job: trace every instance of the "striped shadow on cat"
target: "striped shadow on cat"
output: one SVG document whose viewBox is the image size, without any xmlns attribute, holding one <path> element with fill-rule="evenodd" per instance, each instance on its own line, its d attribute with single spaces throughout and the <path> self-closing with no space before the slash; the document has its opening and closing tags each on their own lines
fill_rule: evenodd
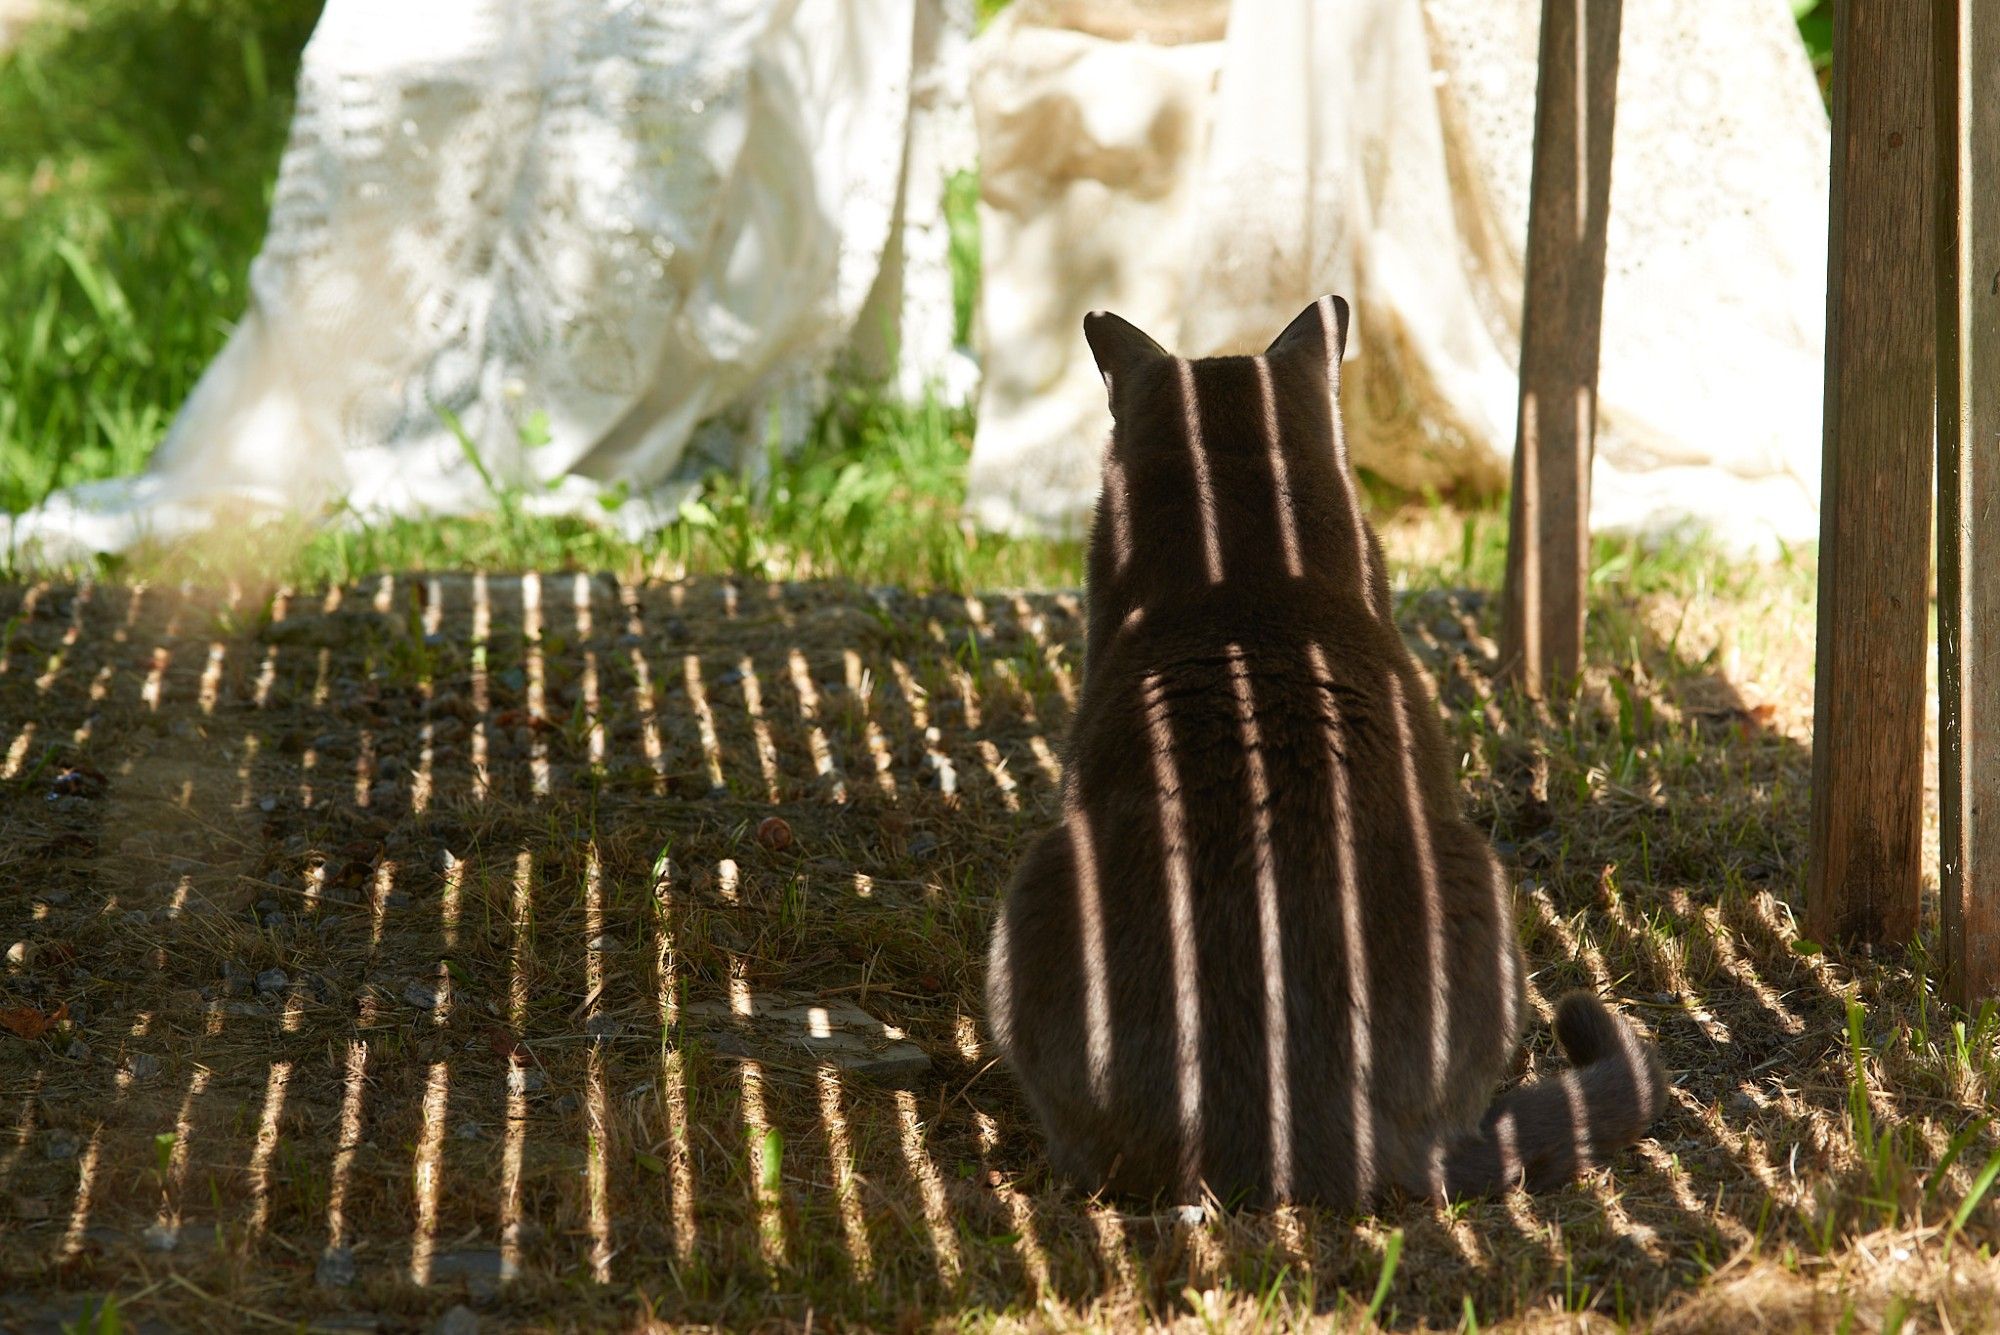
<svg viewBox="0 0 2000 1335">
<path fill-rule="evenodd" d="M 1114 421 L 1088 557 L 1089 615 L 1083 685 L 1069 742 L 1061 824 L 1032 845 L 1006 891 L 993 934 L 986 991 L 991 1028 L 1046 1133 L 1053 1168 L 1085 1188 L 1156 1199 L 1365 1205 L 1391 1189 L 1436 1199 L 1557 1186 L 1640 1137 L 1664 1106 L 1665 1082 L 1654 1049 L 1590 995 L 1564 997 L 1554 1026 L 1573 1068 L 1492 1098 L 1517 1052 L 1525 989 L 1508 885 L 1485 838 L 1462 818 L 1442 722 L 1395 625 L 1382 557 L 1352 482 L 1336 400 L 1349 308 L 1331 296 L 1306 309 L 1261 356 L 1179 360 L 1116 315 L 1092 313 L 1084 330 L 1106 384 Z"/>
</svg>

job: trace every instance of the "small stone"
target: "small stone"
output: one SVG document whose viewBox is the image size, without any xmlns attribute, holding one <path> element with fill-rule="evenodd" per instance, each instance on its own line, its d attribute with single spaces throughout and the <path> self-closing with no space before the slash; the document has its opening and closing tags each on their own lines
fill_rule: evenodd
<svg viewBox="0 0 2000 1335">
<path fill-rule="evenodd" d="M 273 994 L 283 991 L 289 982 L 289 977 L 283 969 L 276 967 L 259 972 L 255 979 L 256 990 L 261 994 Z"/>
<path fill-rule="evenodd" d="M 602 952 L 614 952 L 620 949 L 619 941 L 607 934 L 600 934 L 587 941 L 587 948 L 593 951 Z"/>
<path fill-rule="evenodd" d="M 522 1093 L 537 1092 L 545 1086 L 545 1078 L 540 1070 L 532 1067 L 523 1067 L 515 1066 L 510 1069 L 509 1080 L 514 1091 Z"/>
<path fill-rule="evenodd" d="M 6 961 L 11 966 L 22 967 L 26 965 L 30 952 L 29 943 L 23 940 L 12 943 L 6 953 Z"/>
<path fill-rule="evenodd" d="M 435 1010 L 438 1000 L 436 990 L 424 984 L 413 982 L 402 991 L 402 998 L 416 1009 L 428 1012 Z"/>
<path fill-rule="evenodd" d="M 71 898 L 70 892 L 63 889 L 52 889 L 43 893 L 41 897 L 42 902 L 52 907 L 59 907 L 67 904 Z"/>
<path fill-rule="evenodd" d="M 460 859 L 448 848 L 439 846 L 435 851 L 432 858 L 432 868 L 440 874 L 450 874 L 460 863 Z"/>
<path fill-rule="evenodd" d="M 580 1097 L 572 1092 L 561 1095 L 554 1104 L 554 1110 L 559 1114 L 569 1114 L 578 1111 L 582 1105 Z"/>
<path fill-rule="evenodd" d="M 145 1053 L 132 1053 L 126 1058 L 125 1068 L 133 1080 L 144 1081 L 158 1074 L 160 1070 L 160 1062 L 156 1057 Z"/>
<path fill-rule="evenodd" d="M 125 926 L 134 928 L 148 925 L 151 920 L 150 914 L 145 910 L 129 910 L 120 915 L 121 920 Z"/>
<path fill-rule="evenodd" d="M 382 780 L 393 780 L 401 778 L 410 772 L 408 764 L 400 756 L 388 755 L 380 758 L 376 766 L 376 776 Z"/>
<path fill-rule="evenodd" d="M 264 796 L 257 800 L 258 809 L 263 813 L 269 814 L 275 811 L 279 804 L 278 799 L 274 796 Z"/>
<path fill-rule="evenodd" d="M 622 1024 L 608 1016 L 600 1014 L 591 1017 L 586 1023 L 585 1032 L 593 1041 L 603 1041 L 617 1036 L 622 1030 Z"/>
<path fill-rule="evenodd" d="M 490 1297 L 497 1293 L 500 1285 L 518 1278 L 518 1268 L 496 1249 L 473 1249 L 464 1251 L 447 1251 L 439 1253 L 433 1258 L 431 1276 L 433 1284 L 444 1285 L 463 1283 L 475 1299 Z"/>
<path fill-rule="evenodd" d="M 939 849 L 939 842 L 936 836 L 929 831 L 918 832 L 911 840 L 908 847 L 909 855 L 916 860 L 927 860 L 936 855 Z"/>
<path fill-rule="evenodd" d="M 449 1309 L 438 1322 L 434 1328 L 434 1335 L 477 1335 L 479 1328 L 479 1321 L 477 1315 L 462 1303 Z"/>
<path fill-rule="evenodd" d="M 233 997 L 244 995 L 254 988 L 254 978 L 248 969 L 235 961 L 231 960 L 223 963 L 221 972 L 222 976 L 222 995 Z"/>
<path fill-rule="evenodd" d="M 53 1162 L 60 1162 L 74 1159 L 80 1151 L 80 1140 L 76 1134 L 64 1128 L 54 1128 L 45 1133 L 43 1139 L 43 1153 L 46 1160 Z"/>
<path fill-rule="evenodd" d="M 736 685 L 744 679 L 744 673 L 739 669 L 729 669 L 717 675 L 713 684 L 718 687 L 726 687 Z"/>
<path fill-rule="evenodd" d="M 285 925 L 285 916 L 280 912 L 274 911 L 264 914 L 259 920 L 259 924 L 263 929 L 275 931 L 282 929 Z"/>
<path fill-rule="evenodd" d="M 469 1120 L 460 1123 L 453 1131 L 454 1138 L 461 1141 L 478 1141 L 484 1138 L 484 1129 L 479 1123 Z"/>
<path fill-rule="evenodd" d="M 411 901 L 408 894 L 399 890 L 395 890 L 386 895 L 383 902 L 385 909 L 394 910 L 408 907 Z"/>
<path fill-rule="evenodd" d="M 177 1247 L 179 1239 L 178 1229 L 169 1224 L 155 1223 L 144 1230 L 142 1237 L 149 1251 L 165 1253 L 174 1251 Z"/>
<path fill-rule="evenodd" d="M 356 1276 L 356 1267 L 352 1251 L 345 1247 L 334 1247 L 328 1249 L 321 1257 L 315 1269 L 315 1281 L 319 1287 L 332 1289 L 349 1287 L 354 1283 Z"/>
<path fill-rule="evenodd" d="M 393 805 L 401 794 L 400 785 L 394 780 L 384 779 L 373 784 L 369 790 L 370 805 L 379 807 Z"/>
<path fill-rule="evenodd" d="M 80 1039 L 73 1039 L 63 1054 L 70 1060 L 86 1064 L 91 1058 L 92 1052 L 89 1046 Z"/>
</svg>

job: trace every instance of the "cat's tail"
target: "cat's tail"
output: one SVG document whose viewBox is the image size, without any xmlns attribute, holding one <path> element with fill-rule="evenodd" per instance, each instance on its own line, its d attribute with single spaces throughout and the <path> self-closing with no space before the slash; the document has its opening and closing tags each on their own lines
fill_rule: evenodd
<svg viewBox="0 0 2000 1335">
<path fill-rule="evenodd" d="M 1578 992 L 1564 996 L 1558 1006 L 1553 1028 L 1574 1069 L 1507 1091 L 1490 1107 L 1477 1129 L 1445 1145 L 1419 1181 L 1405 1184 L 1416 1195 L 1451 1198 L 1492 1195 L 1523 1185 L 1530 1193 L 1553 1189 L 1641 1138 L 1665 1106 L 1667 1082 L 1655 1048 L 1593 996 Z"/>
</svg>

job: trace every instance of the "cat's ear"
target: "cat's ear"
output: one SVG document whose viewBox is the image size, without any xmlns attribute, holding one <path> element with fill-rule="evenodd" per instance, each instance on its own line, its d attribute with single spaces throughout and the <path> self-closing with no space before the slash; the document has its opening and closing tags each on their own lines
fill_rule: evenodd
<svg viewBox="0 0 2000 1335">
<path fill-rule="evenodd" d="M 1084 318 L 1084 333 L 1106 386 L 1107 398 L 1112 397 L 1114 384 L 1146 364 L 1171 357 L 1169 353 L 1142 331 L 1124 319 L 1107 311 L 1091 311 Z"/>
<path fill-rule="evenodd" d="M 1268 357 L 1297 356 L 1314 360 L 1331 368 L 1336 367 L 1344 356 L 1350 317 L 1349 304 L 1336 294 L 1320 298 L 1302 311 L 1270 345 L 1264 354 Z"/>
</svg>

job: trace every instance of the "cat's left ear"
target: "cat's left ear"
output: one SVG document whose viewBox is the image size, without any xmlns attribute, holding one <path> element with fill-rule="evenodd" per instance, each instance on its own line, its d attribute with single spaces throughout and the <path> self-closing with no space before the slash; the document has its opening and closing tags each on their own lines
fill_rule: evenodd
<svg viewBox="0 0 2000 1335">
<path fill-rule="evenodd" d="M 1330 374 L 1344 356 L 1350 314 L 1348 302 L 1336 295 L 1326 295 L 1305 308 L 1267 348 L 1265 355 L 1272 358 L 1288 356 L 1308 357 L 1326 365 Z"/>
<path fill-rule="evenodd" d="M 1106 311 L 1091 311 L 1084 318 L 1084 332 L 1106 386 L 1107 399 L 1115 399 L 1114 385 L 1144 365 L 1169 358 L 1170 354 L 1141 330 L 1121 317 Z"/>
</svg>

